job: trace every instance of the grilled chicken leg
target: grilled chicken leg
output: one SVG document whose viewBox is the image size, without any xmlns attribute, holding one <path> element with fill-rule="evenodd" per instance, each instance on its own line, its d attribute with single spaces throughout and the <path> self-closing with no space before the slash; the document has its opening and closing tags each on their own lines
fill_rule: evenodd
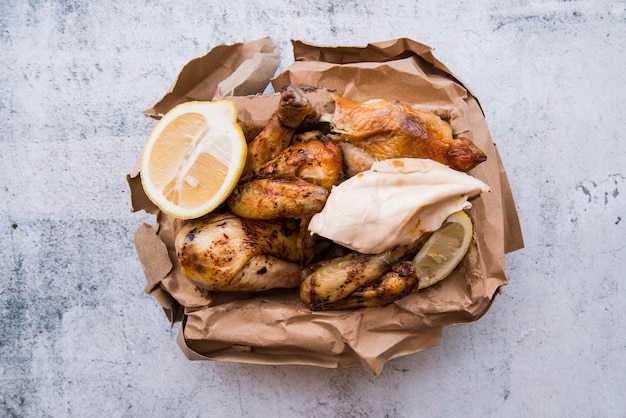
<svg viewBox="0 0 626 418">
<path fill-rule="evenodd" d="M 299 88 L 289 84 L 281 88 L 280 101 L 277 110 L 271 117 L 264 128 L 248 145 L 248 150 L 244 174 L 249 173 L 259 166 L 276 157 L 282 150 L 288 146 L 295 131 L 307 117 L 315 115 L 315 110 Z"/>
</svg>

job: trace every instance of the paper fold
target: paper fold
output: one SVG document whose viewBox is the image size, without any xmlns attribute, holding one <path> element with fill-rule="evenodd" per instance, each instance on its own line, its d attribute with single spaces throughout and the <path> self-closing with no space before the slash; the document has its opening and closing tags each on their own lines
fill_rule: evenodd
<svg viewBox="0 0 626 418">
<path fill-rule="evenodd" d="M 162 99 L 151 108 L 144 111 L 145 116 L 159 118 L 177 105 L 191 100 L 208 101 L 221 96 L 232 95 L 248 95 L 263 93 L 279 64 L 279 52 L 277 47 L 271 39 L 267 37 L 246 43 L 238 43 L 231 45 L 221 45 L 214 48 L 205 55 L 192 60 L 184 66 L 174 84 Z"/>
<path fill-rule="evenodd" d="M 478 100 L 449 69 L 435 58 L 430 47 L 408 39 L 398 39 L 370 44 L 364 47 L 320 47 L 293 40 L 295 62 L 271 80 L 275 92 L 288 82 L 302 87 L 319 114 L 333 110 L 330 93 L 345 95 L 356 100 L 379 98 L 409 102 L 448 117 L 454 133 L 473 140 L 489 158 L 470 173 L 489 185 L 491 191 L 472 202 L 471 216 L 475 226 L 475 236 L 465 259 L 453 274 L 440 283 L 406 297 L 384 308 L 369 308 L 345 311 L 311 312 L 300 302 L 296 291 L 270 291 L 257 294 L 202 294 L 182 276 L 173 247 L 173 238 L 182 223 L 158 212 L 142 192 L 139 173 L 133 172 L 128 176 L 133 210 L 143 210 L 157 214 L 157 228 L 141 225 L 136 234 L 137 251 L 148 281 L 147 289 L 163 307 L 171 321 L 183 320 L 178 344 L 189 359 L 213 360 L 268 364 L 303 364 L 337 368 L 359 365 L 373 375 L 379 374 L 387 360 L 437 346 L 444 326 L 475 321 L 485 314 L 501 286 L 507 283 L 504 267 L 505 253 L 523 248 L 523 240 L 513 197 L 503 164 L 492 140 Z M 236 94 L 246 85 L 246 73 L 257 68 L 260 54 L 274 54 L 269 38 L 246 44 L 214 48 L 207 56 L 191 62 L 183 68 L 173 89 L 145 114 L 156 118 L 179 102 L 196 99 L 209 100 L 222 95 L 217 89 Z M 248 96 L 229 96 L 237 105 L 240 123 L 249 141 L 261 130 L 278 103 L 278 94 Z"/>
</svg>

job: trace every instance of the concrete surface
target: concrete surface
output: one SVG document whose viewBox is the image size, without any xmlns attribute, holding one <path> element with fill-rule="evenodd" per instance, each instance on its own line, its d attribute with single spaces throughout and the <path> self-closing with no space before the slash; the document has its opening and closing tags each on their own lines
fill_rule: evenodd
<svg viewBox="0 0 626 418">
<path fill-rule="evenodd" d="M 0 157 L 0 312 L 0 416 L 55 417 L 122 416 L 133 417 L 350 417 L 527 417 L 546 416 L 613 417 L 626 415 L 625 225 L 626 119 L 622 105 L 626 90 L 626 6 L 624 1 L 380 1 L 237 2 L 233 1 L 85 1 L 4 0 L 0 5 Z M 132 243 L 133 230 L 150 216 L 130 213 L 125 174 L 131 169 L 154 122 L 140 114 L 164 94 L 183 65 L 216 45 L 252 40 L 268 35 L 278 43 L 285 67 L 291 60 L 290 38 L 320 44 L 353 45 L 405 36 L 435 47 L 435 54 L 478 95 L 510 176 L 526 240 L 526 248 L 507 257 L 508 284 L 485 317 L 475 323 L 446 329 L 441 347 L 391 361 L 376 379 L 360 369 L 332 370 L 293 366 L 275 367 L 187 361 L 174 342 L 179 327 L 171 328 L 156 302 L 143 293 L 144 277 Z"/>
</svg>

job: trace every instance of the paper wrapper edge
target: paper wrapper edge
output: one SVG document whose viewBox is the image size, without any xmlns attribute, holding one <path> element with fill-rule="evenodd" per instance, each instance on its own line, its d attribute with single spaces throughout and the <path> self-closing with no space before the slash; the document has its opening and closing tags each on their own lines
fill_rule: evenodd
<svg viewBox="0 0 626 418">
<path fill-rule="evenodd" d="M 178 104 L 193 100 L 208 101 L 227 95 L 251 95 L 263 92 L 277 69 L 279 65 L 279 52 L 277 46 L 268 36 L 254 41 L 229 45 L 221 45 L 214 48 L 205 55 L 192 60 L 185 65 L 168 92 L 152 107 L 144 111 L 145 115 L 158 119 Z"/>
<path fill-rule="evenodd" d="M 137 168 L 128 176 L 133 210 L 144 210 L 157 215 L 157 228 L 141 225 L 135 235 L 137 250 L 147 281 L 146 291 L 155 297 L 171 321 L 183 320 L 177 343 L 189 359 L 268 364 L 297 364 L 333 368 L 359 366 L 376 376 L 389 360 L 439 345 L 443 327 L 475 321 L 486 313 L 499 289 L 507 283 L 504 267 L 504 253 L 523 248 L 523 241 L 512 192 L 499 153 L 491 139 L 479 102 L 471 93 L 432 53 L 432 48 L 406 38 L 358 47 L 316 47 L 294 40 L 295 62 L 271 81 L 276 90 L 289 81 L 304 88 L 314 86 L 305 93 L 314 103 L 319 113 L 331 111 L 330 93 L 343 94 L 357 100 L 384 98 L 406 101 L 447 112 L 454 132 L 466 135 L 487 153 L 489 159 L 470 173 L 488 183 L 492 190 L 475 201 L 471 214 L 475 223 L 475 238 L 466 258 L 455 272 L 443 282 L 404 298 L 388 307 L 346 311 L 310 312 L 297 299 L 297 292 L 266 292 L 254 295 L 244 294 L 223 298 L 201 295 L 182 277 L 173 252 L 173 239 L 180 223 L 158 212 L 144 196 Z M 279 99 L 277 94 L 257 95 L 230 98 L 237 104 L 240 123 L 249 137 L 259 131 L 272 113 Z M 162 100 L 145 114 L 153 117 L 163 112 L 172 101 Z M 214 88 L 203 97 L 214 99 L 217 84 L 229 76 L 228 70 L 213 79 Z M 178 77 L 177 84 L 185 84 L 186 66 Z M 228 69 L 232 73 L 242 64 L 239 59 Z M 174 101 L 191 100 L 186 96 L 177 95 Z M 195 79 L 211 79 L 212 73 L 202 77 L 194 74 Z M 219 58 L 230 63 L 223 50 Z M 249 50 L 259 50 L 260 41 Z M 213 67 L 209 66 L 202 71 L 210 73 Z"/>
</svg>

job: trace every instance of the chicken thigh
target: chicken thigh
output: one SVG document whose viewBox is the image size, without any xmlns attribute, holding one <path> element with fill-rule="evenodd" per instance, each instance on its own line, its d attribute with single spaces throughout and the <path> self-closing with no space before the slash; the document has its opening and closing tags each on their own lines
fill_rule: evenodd
<svg viewBox="0 0 626 418">
<path fill-rule="evenodd" d="M 177 234 L 175 244 L 178 260 L 185 276 L 200 288 L 211 291 L 261 291 L 274 288 L 293 288 L 298 286 L 301 270 L 299 262 L 301 257 L 298 239 L 298 221 L 289 219 L 266 221 L 244 219 L 230 213 L 224 213 L 205 219 L 197 220 L 187 224 Z"/>
</svg>

